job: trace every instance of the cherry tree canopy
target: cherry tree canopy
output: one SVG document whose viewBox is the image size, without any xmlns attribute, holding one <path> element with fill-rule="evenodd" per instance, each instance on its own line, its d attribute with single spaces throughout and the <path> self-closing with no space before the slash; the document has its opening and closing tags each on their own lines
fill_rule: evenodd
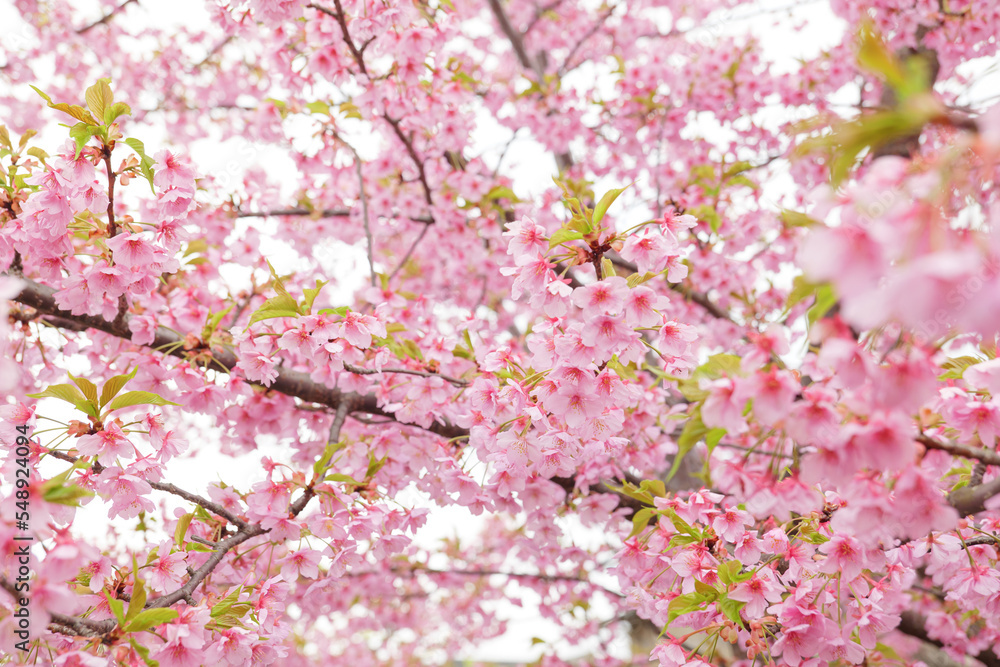
<svg viewBox="0 0 1000 667">
<path fill-rule="evenodd" d="M 560 641 L 540 644 L 542 665 L 554 665 L 585 645 L 590 664 L 688 664 L 887 665 L 912 662 L 934 645 L 953 659 L 1000 665 L 1000 359 L 999 235 L 1000 109 L 979 84 L 995 68 L 1000 4 L 967 0 L 831 0 L 806 13 L 837 37 L 826 51 L 776 56 L 782 33 L 728 30 L 737 15 L 771 10 L 735 0 L 212 0 L 178 25 L 160 25 L 139 1 L 14 0 L 19 19 L 0 44 L 0 417 L 0 588 L 0 660 L 60 665 L 440 665 L 508 632 L 507 612 L 523 602 L 560 628 Z M 477 533 L 427 541 L 420 531 L 443 513 L 476 518 Z M 662 634 L 633 655 L 627 635 L 646 623 Z M 110 536 L 73 522 L 83 511 L 105 517 Z M 227 470 L 227 459 L 259 462 L 252 478 Z M 196 481 L 178 472 L 187 458 L 208 472 Z"/>
</svg>

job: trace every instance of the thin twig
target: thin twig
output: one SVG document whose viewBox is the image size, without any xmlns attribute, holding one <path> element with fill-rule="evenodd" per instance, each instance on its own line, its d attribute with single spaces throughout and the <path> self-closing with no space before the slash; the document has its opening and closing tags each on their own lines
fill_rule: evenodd
<svg viewBox="0 0 1000 667">
<path fill-rule="evenodd" d="M 85 26 L 77 30 L 77 34 L 81 35 L 98 26 L 106 23 L 123 10 L 129 5 L 138 2 L 138 0 L 125 0 L 122 4 L 112 10 L 107 14 L 92 23 Z"/>
<path fill-rule="evenodd" d="M 350 217 L 351 213 L 349 209 L 333 209 L 311 210 L 307 208 L 290 208 L 288 209 L 280 209 L 269 211 L 237 211 L 235 217 L 240 218 L 294 216 L 310 217 L 315 215 L 320 218 L 329 217 Z M 430 224 L 435 221 L 428 215 L 422 216 L 406 216 L 406 219 L 425 224 Z"/>
<path fill-rule="evenodd" d="M 590 39 L 605 23 L 615 10 L 615 5 L 608 8 L 597 22 L 592 26 L 590 30 L 581 37 L 574 45 L 566 57 L 562 65 L 557 70 L 558 76 L 561 76 L 570 71 L 570 65 L 572 60 L 578 51 L 586 41 Z"/>
<path fill-rule="evenodd" d="M 315 9 L 336 19 L 342 32 L 343 39 L 347 45 L 360 69 L 361 73 L 367 77 L 368 73 L 364 62 L 363 55 L 354 43 L 351 37 L 347 26 L 346 19 L 340 0 L 334 0 L 337 11 L 332 11 L 315 3 L 309 3 L 307 7 Z"/>
<path fill-rule="evenodd" d="M 392 280 L 400 271 L 404 267 L 411 257 L 419 244 L 427 233 L 430 228 L 430 225 L 425 225 L 398 265 L 389 276 L 387 282 L 391 282 Z"/>
<path fill-rule="evenodd" d="M 290 515 L 294 517 L 301 513 L 310 501 L 315 495 L 315 484 L 324 477 L 325 470 L 318 470 L 313 479 L 305 488 L 302 496 L 292 503 L 289 509 Z M 331 425 L 328 436 L 328 443 L 335 443 L 340 441 L 340 435 L 347 416 L 350 410 L 348 402 L 344 402 L 338 407 Z"/>
<path fill-rule="evenodd" d="M 959 456 L 980 461 L 988 465 L 1000 466 L 1000 455 L 997 451 L 984 448 L 980 448 L 953 442 L 946 442 L 935 439 L 923 434 L 921 434 L 915 439 L 927 448 L 945 451 L 955 456 Z"/>
<path fill-rule="evenodd" d="M 417 154 L 412 141 L 412 137 L 408 137 L 402 132 L 399 119 L 395 119 L 385 113 L 383 117 L 390 125 L 393 129 L 396 135 L 404 145 L 408 154 L 416 166 L 418 173 L 418 179 L 423 189 L 425 201 L 429 206 L 433 206 L 433 199 L 431 189 L 428 182 L 423 162 Z M 433 215 L 430 220 L 433 222 Z"/>
<path fill-rule="evenodd" d="M 459 387 L 468 386 L 469 382 L 465 380 L 458 379 L 441 374 L 432 372 L 401 368 L 368 369 L 356 366 L 350 363 L 344 362 L 344 368 L 350 372 L 361 375 L 374 375 L 384 373 L 406 374 L 411 375 L 430 378 L 439 378 Z"/>
<path fill-rule="evenodd" d="M 375 288 L 377 282 L 373 256 L 373 237 L 370 225 L 368 204 L 362 168 L 362 161 L 357 151 L 348 143 L 342 139 L 340 141 L 353 155 L 355 159 L 355 166 L 359 184 L 360 197 L 362 206 L 362 216 L 367 245 L 367 258 L 370 270 L 370 285 Z"/>
<path fill-rule="evenodd" d="M 200 506 L 227 520 L 234 525 L 242 528 L 246 526 L 247 522 L 232 513 L 222 506 L 210 500 L 193 493 L 183 490 L 171 483 L 154 482 L 146 480 L 152 488 L 175 495 Z M 46 452 L 55 458 L 75 464 L 81 459 L 61 451 L 46 448 Z M 96 472 L 101 471 L 95 466 Z"/>
</svg>

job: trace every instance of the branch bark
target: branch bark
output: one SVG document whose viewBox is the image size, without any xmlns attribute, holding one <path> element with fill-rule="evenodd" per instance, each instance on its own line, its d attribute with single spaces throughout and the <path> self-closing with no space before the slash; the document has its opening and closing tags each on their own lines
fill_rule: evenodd
<svg viewBox="0 0 1000 667">
<path fill-rule="evenodd" d="M 377 397 L 371 394 L 362 395 L 352 392 L 346 392 L 314 382 L 306 372 L 279 368 L 277 378 L 267 389 L 311 403 L 317 403 L 335 409 L 344 401 L 349 401 L 354 411 L 395 419 L 394 415 L 379 407 Z M 13 300 L 36 309 L 40 313 L 64 320 L 83 328 L 91 328 L 130 341 L 132 334 L 128 324 L 130 319 L 126 317 L 109 322 L 98 316 L 75 315 L 58 307 L 54 297 L 55 290 L 19 276 L 25 287 Z M 163 327 L 158 327 L 154 336 L 154 340 L 148 347 L 154 349 L 168 347 L 171 355 L 186 359 L 186 353 L 182 345 L 184 338 L 176 333 Z M 446 438 L 456 438 L 468 434 L 467 430 L 459 428 L 445 421 L 438 421 L 424 429 Z M 238 358 L 231 352 L 224 349 L 216 349 L 211 351 L 214 360 L 230 372 L 237 366 Z"/>
</svg>

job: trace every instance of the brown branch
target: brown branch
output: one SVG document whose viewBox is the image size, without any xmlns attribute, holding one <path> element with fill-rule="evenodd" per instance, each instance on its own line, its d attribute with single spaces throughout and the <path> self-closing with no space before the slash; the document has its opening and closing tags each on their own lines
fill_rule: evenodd
<svg viewBox="0 0 1000 667">
<path fill-rule="evenodd" d="M 328 217 L 350 217 L 351 213 L 350 209 L 331 209 L 311 210 L 307 208 L 290 208 L 288 209 L 279 209 L 271 211 L 237 211 L 235 217 L 240 218 L 294 216 L 310 217 L 318 214 L 319 218 Z M 435 222 L 430 216 L 407 216 L 411 221 L 427 224 Z"/>
<path fill-rule="evenodd" d="M 325 472 L 325 469 L 316 472 L 313 479 L 304 490 L 303 495 L 292 504 L 289 509 L 291 516 L 297 517 L 315 495 L 315 486 L 318 481 L 321 480 Z M 349 406 L 348 402 L 344 402 L 338 407 L 330 428 L 328 436 L 328 443 L 336 443 L 340 441 L 340 434 L 349 410 Z"/>
<path fill-rule="evenodd" d="M 361 375 L 374 375 L 384 373 L 404 374 L 430 378 L 440 378 L 458 387 L 464 387 L 469 385 L 469 381 L 454 378 L 438 373 L 410 369 L 400 368 L 367 369 L 345 362 L 343 367 L 350 372 Z"/>
<path fill-rule="evenodd" d="M 138 0 L 125 0 L 122 4 L 112 10 L 107 14 L 92 23 L 85 26 L 77 30 L 76 32 L 81 35 L 98 26 L 105 24 L 122 11 L 129 5 L 138 2 Z"/>
<path fill-rule="evenodd" d="M 180 600 L 189 598 L 198 586 L 215 568 L 222 560 L 228 551 L 254 537 L 264 534 L 269 531 L 257 525 L 241 527 L 236 534 L 218 543 L 218 547 L 200 568 L 192 575 L 188 581 L 177 590 L 149 601 L 146 605 L 147 608 L 160 608 L 169 606 Z"/>
<path fill-rule="evenodd" d="M 387 282 L 391 283 L 392 279 L 400 272 L 412 256 L 418 246 L 430 228 L 430 225 L 425 225 L 411 245 L 398 265 L 388 277 Z"/>
<path fill-rule="evenodd" d="M 322 404 L 335 409 L 345 400 L 350 401 L 353 409 L 360 412 L 394 419 L 394 415 L 380 408 L 376 395 L 362 395 L 351 392 L 345 392 L 313 381 L 307 372 L 278 368 L 276 380 L 267 389 L 310 403 Z M 24 285 L 21 292 L 14 300 L 34 308 L 41 313 L 73 322 L 79 326 L 94 329 L 127 340 L 131 340 L 131 331 L 128 326 L 129 318 L 111 323 L 98 316 L 75 315 L 59 308 L 55 301 L 53 288 L 22 278 Z M 169 354 L 184 359 L 188 354 L 183 348 L 184 337 L 164 327 L 158 327 L 154 336 L 154 340 L 148 347 L 154 350 L 166 348 L 170 350 Z M 468 431 L 455 426 L 445 421 L 439 421 L 424 429 L 448 439 L 466 435 Z M 219 348 L 212 350 L 213 360 L 230 372 L 235 368 L 239 360 L 230 350 Z"/>
<path fill-rule="evenodd" d="M 563 64 L 557 70 L 559 77 L 569 71 L 571 62 L 573 58 L 586 41 L 590 39 L 605 23 L 615 10 L 615 6 L 610 6 L 603 14 L 597 22 L 592 26 L 590 30 L 577 40 L 564 60 Z"/>
<path fill-rule="evenodd" d="M 986 511 L 986 502 L 996 496 L 1000 494 L 1000 476 L 988 482 L 974 487 L 964 487 L 949 494 L 947 499 L 950 505 L 956 509 L 962 517 Z"/>
<path fill-rule="evenodd" d="M 423 162 L 417 154 L 412 141 L 412 138 L 405 135 L 400 127 L 400 120 L 391 117 L 386 114 L 382 116 L 390 125 L 393 129 L 396 135 L 404 145 L 408 154 L 416 166 L 418 171 L 418 179 L 422 186 L 426 203 L 430 206 L 434 205 L 431 190 L 427 178 Z M 433 223 L 433 216 L 431 216 L 431 223 Z"/>
<path fill-rule="evenodd" d="M 982 462 L 988 465 L 1000 466 L 1000 455 L 997 451 L 983 448 L 974 447 L 958 443 L 941 441 L 922 434 L 917 436 L 916 440 L 929 449 L 934 449 L 948 452 L 953 455 L 971 459 Z"/>
<path fill-rule="evenodd" d="M 536 74 L 540 84 L 544 79 L 544 72 L 539 63 L 529 56 L 523 41 L 523 35 L 514 28 L 501 5 L 499 0 L 488 0 L 488 4 L 501 29 L 508 39 L 519 61 L 523 66 Z"/>
<path fill-rule="evenodd" d="M 995 478 L 989 482 L 981 483 L 983 475 L 979 474 L 979 484 L 972 484 L 954 491 L 947 497 L 949 504 L 953 507 L 963 516 L 975 514 L 986 510 L 985 503 L 1000 493 L 1000 477 Z M 1000 453 L 990 449 L 975 447 L 958 443 L 941 441 L 920 433 L 915 439 L 927 448 L 947 452 L 954 456 L 970 459 L 976 462 L 973 473 L 978 468 L 985 465 L 1000 466 Z"/>
<path fill-rule="evenodd" d="M 944 648 L 945 644 L 939 640 L 930 638 L 926 629 L 926 619 L 917 612 L 910 610 L 901 613 L 901 622 L 896 629 L 904 634 L 914 637 L 940 648 Z M 972 657 L 987 667 L 1000 667 L 1000 659 L 991 651 L 987 650 Z"/>
<path fill-rule="evenodd" d="M 340 0 L 334 0 L 336 12 L 330 10 L 315 3 L 309 3 L 307 7 L 315 9 L 336 19 L 340 27 L 344 40 L 351 52 L 363 75 L 369 76 L 363 59 L 363 55 L 354 43 L 351 37 L 347 26 L 345 14 Z"/>
<path fill-rule="evenodd" d="M 232 513 L 222 506 L 210 500 L 196 494 L 183 490 L 171 483 L 165 483 L 146 480 L 152 488 L 175 495 L 200 506 L 227 520 L 238 527 L 242 528 L 247 526 L 247 522 Z M 55 458 L 72 463 L 77 463 L 80 458 L 61 451 L 46 448 L 47 453 Z M 103 468 L 96 464 L 92 468 L 99 474 Z"/>
<path fill-rule="evenodd" d="M 682 295 L 690 301 L 700 306 L 714 318 L 721 319 L 737 324 L 726 311 L 705 294 L 697 291 L 681 283 L 668 283 L 668 287 Z M 609 260 L 616 266 L 624 269 L 632 273 L 638 273 L 638 267 L 631 262 L 625 260 L 615 253 L 608 253 Z"/>
</svg>

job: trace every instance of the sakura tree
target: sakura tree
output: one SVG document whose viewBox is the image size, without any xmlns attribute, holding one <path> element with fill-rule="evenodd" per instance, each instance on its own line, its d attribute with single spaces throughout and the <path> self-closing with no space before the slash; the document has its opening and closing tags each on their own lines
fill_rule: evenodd
<svg viewBox="0 0 1000 667">
<path fill-rule="evenodd" d="M 1000 664 L 1000 358 L 1000 234 L 1000 105 L 993 105 L 1000 4 L 967 0 L 833 0 L 800 10 L 728 0 L 409 0 L 219 0 L 183 7 L 183 21 L 165 19 L 154 3 L 14 0 L 0 56 L 0 390 L 0 587 L 0 663 L 75 665 L 442 665 L 510 632 L 509 610 L 525 604 L 560 629 L 557 640 L 536 642 L 541 664 L 790 665 Z M 825 36 L 829 45 L 789 53 L 789 28 Z M 423 536 L 446 516 L 475 518 L 452 538 Z M 644 625 L 660 636 L 647 646 L 630 644 Z"/>
</svg>

